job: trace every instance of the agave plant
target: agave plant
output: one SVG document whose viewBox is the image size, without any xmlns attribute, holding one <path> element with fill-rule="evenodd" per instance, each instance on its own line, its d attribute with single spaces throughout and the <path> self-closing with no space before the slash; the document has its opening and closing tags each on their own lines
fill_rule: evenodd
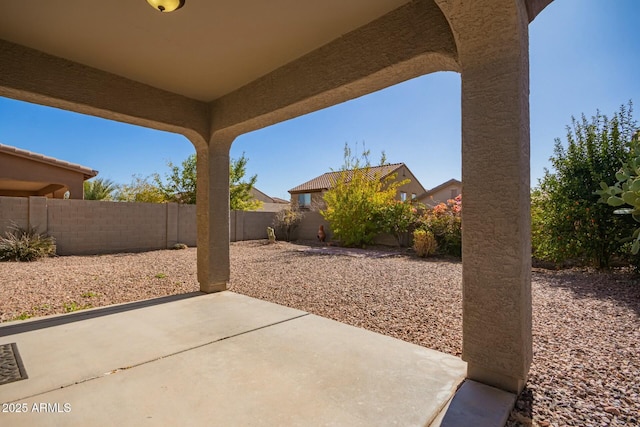
<svg viewBox="0 0 640 427">
<path fill-rule="evenodd" d="M 0 240 L 0 261 L 32 261 L 42 257 L 51 256 L 55 255 L 56 251 L 55 239 L 51 236 L 40 234 L 35 227 L 23 228 L 13 224 Z"/>
</svg>

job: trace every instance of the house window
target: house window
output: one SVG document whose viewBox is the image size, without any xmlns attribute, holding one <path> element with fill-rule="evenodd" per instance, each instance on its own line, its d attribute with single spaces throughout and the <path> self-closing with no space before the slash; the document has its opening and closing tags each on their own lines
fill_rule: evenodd
<svg viewBox="0 0 640 427">
<path fill-rule="evenodd" d="M 311 203 L 311 194 L 309 193 L 298 194 L 298 206 L 301 207 L 310 207 Z"/>
<path fill-rule="evenodd" d="M 454 189 L 451 189 L 450 195 L 450 199 L 455 199 L 456 196 L 457 198 L 458 192 L 457 188 L 452 188 Z"/>
<path fill-rule="evenodd" d="M 407 197 L 407 193 L 405 192 L 400 192 L 400 199 L 402 202 L 406 201 Z"/>
<path fill-rule="evenodd" d="M 416 199 L 417 195 L 416 193 L 412 193 L 411 199 L 414 200 Z"/>
</svg>

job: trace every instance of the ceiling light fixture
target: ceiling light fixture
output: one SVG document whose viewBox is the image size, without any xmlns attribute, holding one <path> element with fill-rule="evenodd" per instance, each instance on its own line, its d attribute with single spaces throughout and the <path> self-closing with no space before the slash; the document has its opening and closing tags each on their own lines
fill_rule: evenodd
<svg viewBox="0 0 640 427">
<path fill-rule="evenodd" d="M 146 0 L 153 8 L 162 12 L 171 12 L 176 10 L 180 8 L 185 4 L 185 0 Z"/>
</svg>

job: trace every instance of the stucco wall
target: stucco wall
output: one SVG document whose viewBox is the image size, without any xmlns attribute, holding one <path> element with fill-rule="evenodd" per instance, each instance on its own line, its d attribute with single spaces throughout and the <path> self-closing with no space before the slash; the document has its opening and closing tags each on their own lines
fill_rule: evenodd
<svg viewBox="0 0 640 427">
<path fill-rule="evenodd" d="M 310 194 L 311 201 L 309 202 L 311 203 L 310 207 L 303 207 L 302 209 L 309 209 L 313 211 L 316 211 L 325 207 L 324 196 L 324 191 L 310 191 L 306 192 L 301 192 L 291 193 L 290 203 L 292 208 L 299 208 L 298 201 L 298 196 L 301 194 Z"/>
<path fill-rule="evenodd" d="M 396 177 L 394 181 L 398 181 L 409 180 L 409 182 L 399 187 L 396 196 L 396 200 L 401 200 L 401 192 L 406 192 L 406 200 L 411 200 L 413 193 L 417 197 L 424 193 L 425 191 L 424 187 L 421 185 L 417 179 L 406 166 L 401 166 L 396 173 Z"/>
<path fill-rule="evenodd" d="M 432 195 L 427 199 L 423 200 L 423 203 L 430 206 L 435 206 L 441 202 L 446 203 L 448 199 L 452 199 L 452 190 L 455 190 L 455 194 L 456 196 L 460 194 L 462 189 L 460 185 L 452 184 L 444 188 L 437 192 Z"/>
<path fill-rule="evenodd" d="M 55 191 L 56 196 L 60 198 L 68 189 L 71 199 L 83 199 L 83 189 L 84 175 L 80 172 L 60 167 L 5 153 L 0 153 L 0 169 L 2 173 L 0 177 L 5 180 L 11 180 L 34 183 L 41 188 L 57 184 L 61 186 L 61 189 Z M 52 190 L 46 194 L 38 193 L 34 190 L 15 191 L 0 188 L 0 194 L 4 193 L 7 196 L 26 196 L 39 194 L 52 196 L 54 194 L 49 194 Z"/>
</svg>

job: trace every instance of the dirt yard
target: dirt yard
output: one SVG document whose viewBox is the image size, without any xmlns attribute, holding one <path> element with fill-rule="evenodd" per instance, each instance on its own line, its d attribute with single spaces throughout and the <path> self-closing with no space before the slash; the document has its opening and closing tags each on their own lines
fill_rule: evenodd
<svg viewBox="0 0 640 427">
<path fill-rule="evenodd" d="M 528 384 L 518 401 L 508 425 L 561 426 L 631 426 L 640 423 L 640 281 L 622 273 L 603 274 L 586 270 L 554 271 L 534 269 L 532 282 L 534 359 Z M 457 356 L 461 355 L 462 313 L 461 264 L 453 260 L 417 258 L 407 251 L 343 251 L 327 253 L 317 247 L 284 243 L 269 245 L 262 241 L 231 243 L 231 291 L 307 311 Z M 169 295 L 197 291 L 195 249 L 97 256 L 75 256 L 51 258 L 31 263 L 0 263 L 0 321 L 16 320 Z"/>
</svg>

